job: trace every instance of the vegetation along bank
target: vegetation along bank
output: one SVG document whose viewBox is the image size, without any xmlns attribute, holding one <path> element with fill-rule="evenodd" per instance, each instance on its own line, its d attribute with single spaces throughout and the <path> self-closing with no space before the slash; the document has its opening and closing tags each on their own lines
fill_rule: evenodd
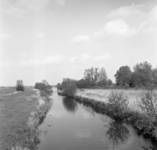
<svg viewBox="0 0 157 150">
<path fill-rule="evenodd" d="M 145 61 L 137 64 L 133 68 L 132 72 L 129 66 L 121 66 L 114 75 L 116 83 L 113 83 L 109 78 L 108 80 L 107 74 L 105 68 L 92 68 L 84 70 L 84 75 L 82 79 L 78 80 L 68 78 L 64 78 L 62 82 L 57 84 L 58 92 L 59 95 L 62 95 L 75 98 L 79 102 L 92 107 L 96 111 L 100 113 L 105 114 L 116 120 L 124 121 L 128 123 L 133 125 L 137 131 L 144 135 L 151 137 L 153 139 L 157 140 L 157 94 L 156 90 L 157 86 L 157 68 L 153 68 L 151 64 Z M 81 90 L 88 89 L 96 90 L 97 89 L 107 89 L 111 92 L 103 97 L 99 95 L 101 98 L 106 100 L 101 101 L 93 95 L 94 96 L 86 96 L 83 94 L 78 94 L 77 89 Z M 137 102 L 133 107 L 138 107 L 140 111 L 134 109 L 130 109 L 130 99 L 129 95 L 125 93 L 126 89 L 129 91 L 137 91 L 133 94 L 134 96 L 138 93 L 137 99 L 136 97 L 134 101 Z M 99 94 L 95 92 L 96 96 Z"/>
<path fill-rule="evenodd" d="M 0 100 L 0 145 L 1 145 L 0 149 L 3 150 L 35 150 L 40 142 L 39 137 L 38 139 L 40 131 L 38 130 L 38 126 L 41 124 L 50 108 L 52 88 L 51 89 L 49 85 L 46 85 L 42 83 L 40 83 L 40 88 L 37 86 L 35 86 L 35 90 L 33 87 L 28 87 L 20 88 L 23 90 L 19 90 L 17 87 L 1 88 Z M 18 90 L 23 92 L 18 92 L 14 90 Z M 20 86 L 24 86 L 20 82 Z"/>
<path fill-rule="evenodd" d="M 107 102 L 99 101 L 93 98 L 89 98 L 82 95 L 75 94 L 70 96 L 80 103 L 82 103 L 87 106 L 89 106 L 94 110 L 99 113 L 101 113 L 107 115 L 113 119 L 116 120 L 125 122 L 132 125 L 135 128 L 139 134 L 146 136 L 152 139 L 153 140 L 157 141 L 157 95 L 156 91 L 152 90 L 146 90 L 140 91 L 139 104 L 139 108 L 141 108 L 141 111 L 137 111 L 133 110 L 128 107 L 128 103 L 129 103 L 127 95 L 121 90 L 117 91 L 113 89 L 107 97 Z M 58 90 L 58 94 L 64 96 L 69 96 L 65 92 Z"/>
</svg>

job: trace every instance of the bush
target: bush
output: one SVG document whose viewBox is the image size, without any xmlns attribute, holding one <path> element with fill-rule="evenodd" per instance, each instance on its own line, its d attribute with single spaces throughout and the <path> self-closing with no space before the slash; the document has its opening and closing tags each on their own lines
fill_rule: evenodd
<svg viewBox="0 0 157 150">
<path fill-rule="evenodd" d="M 72 97 L 75 95 L 77 87 L 76 86 L 75 82 L 71 81 L 70 81 L 66 83 L 63 89 L 63 90 L 67 96 Z"/>
<path fill-rule="evenodd" d="M 21 80 L 17 80 L 16 86 L 16 90 L 19 91 L 24 91 L 25 87 L 24 89 L 23 81 Z"/>
<path fill-rule="evenodd" d="M 153 121 L 157 122 L 157 93 L 153 90 L 147 89 L 149 90 L 145 90 L 141 92 L 141 98 L 139 100 L 139 106 L 146 114 L 153 122 L 155 122 Z"/>
<path fill-rule="evenodd" d="M 63 81 L 61 85 L 62 85 L 62 91 L 67 95 L 65 96 L 72 97 L 75 95 L 77 87 L 75 81 L 71 79 L 66 78 L 68 79 L 63 79 Z"/>
<path fill-rule="evenodd" d="M 63 92 L 64 94 L 65 95 L 69 97 L 73 97 L 75 94 L 77 89 L 76 82 L 75 80 L 67 78 L 63 79 L 63 80 L 61 84 L 57 84 L 57 88 Z"/>
<path fill-rule="evenodd" d="M 51 86 L 47 84 L 47 85 L 41 82 L 42 83 L 38 82 L 40 83 L 36 83 L 34 88 L 37 89 L 38 89 L 45 92 L 45 93 L 50 94 L 54 91 L 52 91 L 52 86 Z"/>
<path fill-rule="evenodd" d="M 17 91 L 24 91 L 24 86 L 22 85 L 17 85 L 16 88 Z"/>
<path fill-rule="evenodd" d="M 119 119 L 123 119 L 125 116 L 126 112 L 128 108 L 128 97 L 122 92 L 120 92 L 112 91 L 108 97 L 109 111 L 116 120 L 116 118 Z"/>
</svg>

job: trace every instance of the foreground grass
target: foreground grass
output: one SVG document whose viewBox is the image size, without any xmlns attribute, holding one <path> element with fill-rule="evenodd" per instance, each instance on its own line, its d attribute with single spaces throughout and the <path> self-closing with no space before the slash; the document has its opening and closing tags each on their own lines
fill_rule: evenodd
<svg viewBox="0 0 157 150">
<path fill-rule="evenodd" d="M 1 99 L 0 104 L 0 149 L 3 150 L 20 150 L 21 147 L 21 150 L 33 150 L 37 148 L 37 145 L 41 142 L 38 138 L 39 132 L 37 128 L 38 126 L 42 121 L 48 110 L 50 106 L 47 101 L 47 97 L 42 97 L 39 92 L 38 90 L 38 92 L 29 88 L 27 88 L 24 92 L 20 92 L 15 94 L 10 95 L 6 95 L 13 91 L 13 89 L 7 89 L 7 93 L 5 88 L 3 93 L 3 91 L 2 87 L 1 89 L 2 93 L 1 92 L 0 99 Z M 5 93 L 5 95 L 1 94 Z"/>
</svg>

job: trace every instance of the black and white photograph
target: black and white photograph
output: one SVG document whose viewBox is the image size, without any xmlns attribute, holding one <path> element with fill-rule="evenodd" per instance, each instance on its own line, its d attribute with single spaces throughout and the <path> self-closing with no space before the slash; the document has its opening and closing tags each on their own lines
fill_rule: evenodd
<svg viewBox="0 0 157 150">
<path fill-rule="evenodd" d="M 157 0 L 0 0 L 0 150 L 157 150 Z"/>
</svg>

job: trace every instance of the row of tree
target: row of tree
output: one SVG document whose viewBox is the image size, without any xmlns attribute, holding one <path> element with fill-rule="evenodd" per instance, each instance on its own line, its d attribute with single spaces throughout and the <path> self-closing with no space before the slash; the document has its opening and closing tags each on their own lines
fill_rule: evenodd
<svg viewBox="0 0 157 150">
<path fill-rule="evenodd" d="M 81 88 L 86 88 L 103 87 L 110 86 L 112 85 L 112 81 L 109 79 L 108 78 L 106 72 L 104 67 L 103 69 L 103 67 L 99 69 L 100 68 L 93 68 L 93 67 L 89 69 L 86 69 L 84 73 L 84 77 L 83 78 L 79 80 L 75 80 L 67 78 L 64 78 L 61 84 L 59 82 L 57 85 L 58 88 L 62 90 L 63 88 L 64 90 L 66 86 L 70 84 L 70 85 L 75 84 L 76 87 Z"/>
<path fill-rule="evenodd" d="M 79 88 L 84 88 L 91 87 L 102 86 L 100 87 L 104 86 L 108 86 L 112 85 L 112 81 L 109 79 L 108 79 L 106 71 L 104 67 L 100 68 L 101 69 L 97 68 L 93 68 L 93 67 L 89 69 L 87 69 L 85 70 L 83 79 L 77 81 L 77 83 L 76 83 Z"/>
<path fill-rule="evenodd" d="M 116 80 L 116 84 L 117 86 L 126 87 L 136 87 L 140 88 L 147 87 L 151 87 L 149 86 L 156 87 L 157 85 L 157 68 L 152 68 L 151 64 L 147 62 L 143 62 L 143 63 L 136 64 L 133 68 L 133 70 L 132 72 L 129 66 L 124 66 L 120 67 L 118 71 L 116 72 L 115 76 Z"/>
<path fill-rule="evenodd" d="M 115 75 L 116 82 L 117 83 L 113 84 L 111 79 L 108 79 L 106 71 L 104 67 L 100 68 L 95 68 L 93 67 L 84 71 L 84 76 L 83 78 L 79 80 L 75 80 L 67 78 L 63 79 L 62 83 L 57 84 L 57 86 L 59 89 L 63 89 L 67 83 L 74 84 L 79 88 L 104 88 L 109 87 L 109 88 L 113 87 L 118 88 L 116 87 L 125 88 L 135 88 L 133 87 L 141 88 L 153 86 L 153 87 L 157 87 L 157 68 L 153 68 L 150 63 L 149 63 L 147 61 L 137 64 L 133 67 L 133 71 L 132 72 L 129 66 L 121 66 L 117 71 Z"/>
</svg>

